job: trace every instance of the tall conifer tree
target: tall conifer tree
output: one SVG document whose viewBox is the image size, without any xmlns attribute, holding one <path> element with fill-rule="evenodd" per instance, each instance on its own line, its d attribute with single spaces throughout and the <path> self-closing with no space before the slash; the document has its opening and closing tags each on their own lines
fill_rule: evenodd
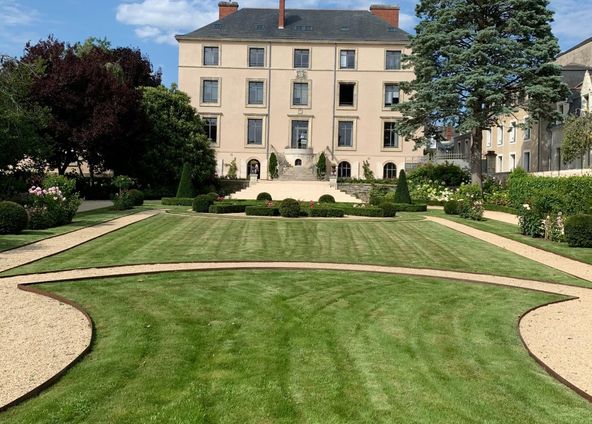
<svg viewBox="0 0 592 424">
<path fill-rule="evenodd" d="M 555 102 L 565 99 L 568 94 L 567 87 L 562 83 L 560 67 L 552 63 L 560 50 L 550 25 L 553 19 L 548 0 L 421 0 L 416 7 L 416 13 L 420 21 L 411 42 L 412 54 L 406 58 L 407 65 L 415 68 L 416 80 L 402 85 L 403 91 L 409 95 L 409 100 L 396 107 L 406 116 L 399 126 L 399 133 L 419 145 L 426 145 L 430 139 L 441 137 L 437 128 L 442 125 L 453 125 L 460 133 L 473 133 L 470 162 L 473 183 L 481 184 L 482 130 L 496 126 L 500 117 L 511 114 L 520 108 L 528 110 L 531 121 L 560 119 L 553 106 Z"/>
</svg>

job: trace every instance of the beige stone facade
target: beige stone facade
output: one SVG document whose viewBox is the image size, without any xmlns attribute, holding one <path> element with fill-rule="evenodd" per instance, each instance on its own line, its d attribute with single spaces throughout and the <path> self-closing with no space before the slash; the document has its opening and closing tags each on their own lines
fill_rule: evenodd
<svg viewBox="0 0 592 424">
<path fill-rule="evenodd" d="M 217 154 L 217 169 L 219 176 L 227 175 L 231 164 L 234 160 L 240 177 L 244 178 L 254 170 L 252 164 L 257 163 L 261 178 L 268 179 L 268 158 L 273 151 L 284 167 L 301 167 L 312 173 L 319 155 L 323 151 L 339 176 L 363 177 L 363 161 L 368 162 L 376 177 L 394 176 L 409 163 L 424 155 L 393 133 L 394 125 L 401 117 L 400 113 L 392 111 L 391 103 L 405 100 L 397 84 L 414 78 L 412 70 L 399 69 L 400 55 L 409 53 L 407 41 L 330 40 L 230 39 L 226 36 L 219 39 L 179 38 L 179 88 L 191 96 L 192 103 L 208 125 L 209 134 Z"/>
</svg>

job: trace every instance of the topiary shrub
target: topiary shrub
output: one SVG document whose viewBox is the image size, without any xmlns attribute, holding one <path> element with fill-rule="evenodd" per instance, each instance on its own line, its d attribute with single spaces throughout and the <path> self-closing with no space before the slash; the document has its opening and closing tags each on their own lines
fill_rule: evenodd
<svg viewBox="0 0 592 424">
<path fill-rule="evenodd" d="M 320 153 L 317 163 L 317 177 L 320 181 L 321 180 L 325 179 L 326 173 L 326 157 L 323 151 Z"/>
<path fill-rule="evenodd" d="M 411 204 L 412 203 L 409 191 L 405 170 L 401 170 L 398 181 L 395 194 L 395 203 Z"/>
<path fill-rule="evenodd" d="M 214 192 L 210 192 L 206 194 L 210 199 L 213 202 L 217 200 L 220 197 L 218 193 Z"/>
<path fill-rule="evenodd" d="M 27 212 L 23 206 L 13 202 L 3 201 L 0 204 L 0 234 L 18 234 L 26 228 L 29 220 Z"/>
<path fill-rule="evenodd" d="M 325 194 L 321 196 L 318 201 L 320 203 L 335 203 L 335 199 L 332 195 L 326 194 Z"/>
<path fill-rule="evenodd" d="M 396 217 L 397 207 L 394 203 L 385 202 L 380 205 L 380 207 L 383 211 L 383 217 Z"/>
<path fill-rule="evenodd" d="M 265 192 L 263 192 L 258 194 L 256 200 L 259 201 L 272 201 L 272 197 L 269 193 Z"/>
<path fill-rule="evenodd" d="M 276 156 L 273 152 L 270 154 L 268 166 L 269 166 L 269 175 L 271 179 L 274 179 L 278 178 L 278 161 Z"/>
<path fill-rule="evenodd" d="M 211 199 L 209 195 L 199 195 L 195 197 L 193 201 L 192 206 L 193 211 L 201 213 L 208 213 L 209 211 L 210 206 L 214 203 Z"/>
<path fill-rule="evenodd" d="M 124 192 L 116 194 L 113 200 L 113 210 L 125 210 L 132 209 L 134 205 L 133 200 L 130 196 L 128 191 L 124 191 Z"/>
<path fill-rule="evenodd" d="M 592 215 L 586 215 L 582 214 L 569 217 L 565 223 L 565 238 L 570 247 L 579 247 L 592 248 Z"/>
<path fill-rule="evenodd" d="M 340 209 L 332 208 L 313 208 L 308 211 L 308 215 L 311 217 L 342 217 L 345 215 L 344 210 Z"/>
<path fill-rule="evenodd" d="M 280 216 L 279 208 L 274 207 L 260 206 L 246 206 L 245 212 L 247 216 Z"/>
<path fill-rule="evenodd" d="M 453 215 L 459 215 L 460 213 L 460 205 L 459 201 L 455 200 L 450 200 L 444 203 L 444 210 L 446 214 Z"/>
<path fill-rule="evenodd" d="M 217 203 L 219 204 L 214 204 L 210 206 L 208 212 L 214 214 L 223 214 L 240 213 L 244 213 L 247 206 L 247 204 L 229 204 Z"/>
<path fill-rule="evenodd" d="M 191 166 L 187 163 L 185 163 L 182 168 L 182 172 L 176 196 L 178 198 L 194 198 L 195 192 L 191 178 Z"/>
<path fill-rule="evenodd" d="M 144 203 L 144 194 L 141 190 L 133 189 L 128 191 L 128 195 L 134 207 L 135 206 L 142 206 Z"/>
<path fill-rule="evenodd" d="M 288 198 L 281 202 L 279 207 L 280 215 L 284 217 L 292 218 L 300 216 L 300 203 L 294 199 Z"/>
</svg>

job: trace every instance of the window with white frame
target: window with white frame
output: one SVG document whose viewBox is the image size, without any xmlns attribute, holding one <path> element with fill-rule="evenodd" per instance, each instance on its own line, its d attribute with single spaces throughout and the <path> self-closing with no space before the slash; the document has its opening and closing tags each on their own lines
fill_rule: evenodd
<svg viewBox="0 0 592 424">
<path fill-rule="evenodd" d="M 396 122 L 384 122 L 383 131 L 383 148 L 399 148 L 399 136 L 397 130 Z"/>
<path fill-rule="evenodd" d="M 401 69 L 401 51 L 397 51 L 387 50 L 386 53 L 386 69 L 389 70 L 397 70 Z"/>
<path fill-rule="evenodd" d="M 510 136 L 509 143 L 511 144 L 516 143 L 517 136 L 517 124 L 516 122 L 512 122 L 509 130 Z"/>
<path fill-rule="evenodd" d="M 355 50 L 341 50 L 340 53 L 340 68 L 343 69 L 355 69 L 355 54 L 356 54 Z"/>
<path fill-rule="evenodd" d="M 486 147 L 491 147 L 492 145 L 492 133 L 491 129 L 488 129 L 484 131 L 484 135 L 486 144 Z"/>
<path fill-rule="evenodd" d="M 207 139 L 213 144 L 218 144 L 218 117 L 205 117 L 203 118 Z"/>
<path fill-rule="evenodd" d="M 218 96 L 219 88 L 219 80 L 211 80 L 207 79 L 202 81 L 202 103 L 218 103 L 219 99 L 219 94 Z"/>
<path fill-rule="evenodd" d="M 528 141 L 531 139 L 532 135 L 532 130 L 530 126 L 528 116 L 525 120 L 525 126 L 523 130 L 523 139 L 524 141 Z"/>
<path fill-rule="evenodd" d="M 219 64 L 219 47 L 205 46 L 203 50 L 203 65 L 208 66 L 218 66 Z"/>
<path fill-rule="evenodd" d="M 502 126 L 498 126 L 497 131 L 497 145 L 499 146 L 503 145 L 504 139 L 504 127 Z"/>
<path fill-rule="evenodd" d="M 264 81 L 249 81 L 248 86 L 248 105 L 264 105 Z"/>
<path fill-rule="evenodd" d="M 400 99 L 400 89 L 398 85 L 389 83 L 390 84 L 385 84 L 384 89 L 385 94 L 384 107 L 391 107 L 399 103 Z"/>
<path fill-rule="evenodd" d="M 395 164 L 391 162 L 388 163 L 383 166 L 383 179 L 395 179 L 397 176 L 397 169 Z"/>
<path fill-rule="evenodd" d="M 295 120 L 291 122 L 292 127 L 291 148 L 296 149 L 306 149 L 308 146 L 308 140 L 309 120 Z"/>
<path fill-rule="evenodd" d="M 310 50 L 308 49 L 294 49 L 294 68 L 306 69 L 309 68 L 310 64 Z"/>
<path fill-rule="evenodd" d="M 264 67 L 265 65 L 265 49 L 263 48 L 249 48 L 249 60 L 248 58 L 249 67 Z"/>
<path fill-rule="evenodd" d="M 510 156 L 510 169 L 508 170 L 513 171 L 516 167 L 516 155 L 515 153 L 511 153 Z"/>
<path fill-rule="evenodd" d="M 337 147 L 353 147 L 353 131 L 354 125 L 353 121 L 338 121 L 338 138 Z"/>
<path fill-rule="evenodd" d="M 351 166 L 349 162 L 345 161 L 338 163 L 337 175 L 338 173 L 338 178 L 351 178 Z"/>
<path fill-rule="evenodd" d="M 247 145 L 262 145 L 263 137 L 263 119 L 249 118 L 247 124 L 248 127 L 247 132 Z"/>
<path fill-rule="evenodd" d="M 297 82 L 293 84 L 292 106 L 309 106 L 309 83 L 303 83 Z"/>
</svg>

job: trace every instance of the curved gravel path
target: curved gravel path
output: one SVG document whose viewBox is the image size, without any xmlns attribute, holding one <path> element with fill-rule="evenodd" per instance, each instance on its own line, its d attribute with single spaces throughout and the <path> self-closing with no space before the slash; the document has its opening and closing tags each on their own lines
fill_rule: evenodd
<svg viewBox="0 0 592 424">
<path fill-rule="evenodd" d="M 566 296 L 573 299 L 537 308 L 524 315 L 520 322 L 520 333 L 529 351 L 553 375 L 589 399 L 592 394 L 592 334 L 589 330 L 592 319 L 592 289 L 559 284 L 497 276 L 438 270 L 366 265 L 298 262 L 212 262 L 204 263 L 156 264 L 83 269 L 40 274 L 22 275 L 0 278 L 0 410 L 39 387 L 69 366 L 89 348 L 92 336 L 92 326 L 87 316 L 73 306 L 52 298 L 28 292 L 30 284 L 152 273 L 180 271 L 205 271 L 235 269 L 292 269 L 387 273 L 440 278 L 470 282 L 493 284 L 547 292 Z M 129 216 L 3 253 L 0 257 L 0 271 L 65 250 L 112 231 L 154 215 L 159 211 L 150 211 Z M 533 259 L 569 273 L 592 281 L 592 269 L 588 270 L 582 263 L 564 265 L 563 261 L 570 260 L 535 248 L 443 219 L 429 217 L 428 219 L 528 257 L 544 253 L 553 257 Z M 23 259 L 14 254 L 16 250 L 27 254 Z"/>
</svg>

